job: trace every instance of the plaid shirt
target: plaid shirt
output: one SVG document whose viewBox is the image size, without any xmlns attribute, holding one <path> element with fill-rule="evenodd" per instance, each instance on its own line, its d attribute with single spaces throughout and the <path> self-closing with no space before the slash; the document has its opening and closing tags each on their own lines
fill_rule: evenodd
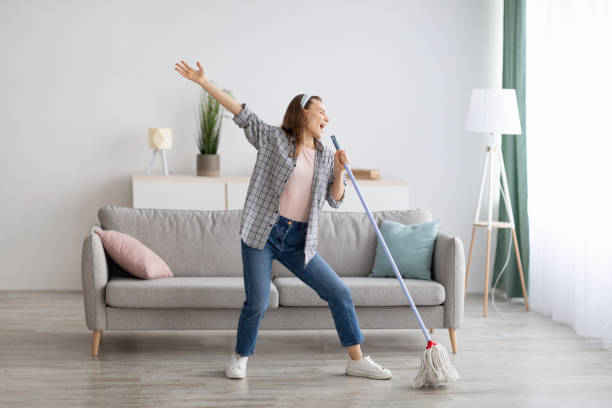
<svg viewBox="0 0 612 408">
<path fill-rule="evenodd" d="M 265 123 L 243 103 L 243 110 L 233 117 L 234 122 L 244 130 L 246 138 L 258 151 L 257 158 L 248 188 L 241 219 L 240 236 L 247 245 L 260 249 L 264 248 L 273 226 L 278 219 L 280 198 L 292 171 L 296 164 L 297 159 L 292 157 L 296 147 L 287 137 L 282 129 Z M 326 200 L 332 208 L 338 208 L 344 199 L 345 195 L 337 202 L 333 197 L 330 190 L 334 179 L 334 152 L 331 147 L 323 145 L 319 140 L 315 139 L 315 161 L 310 211 L 304 250 L 305 254 L 304 267 L 316 253 L 318 215 Z M 346 187 L 347 181 L 344 177 L 342 182 Z"/>
</svg>

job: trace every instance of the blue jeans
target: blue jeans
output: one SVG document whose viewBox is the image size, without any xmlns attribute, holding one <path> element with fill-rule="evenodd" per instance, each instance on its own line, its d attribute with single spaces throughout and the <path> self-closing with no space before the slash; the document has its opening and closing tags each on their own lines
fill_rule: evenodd
<svg viewBox="0 0 612 408">
<path fill-rule="evenodd" d="M 350 290 L 317 252 L 305 268 L 304 265 L 304 248 L 308 223 L 291 220 L 280 215 L 271 231 L 266 244 L 262 250 L 249 246 L 241 239 L 241 247 L 246 298 L 243 305 L 238 324 L 235 351 L 244 357 L 254 353 L 260 323 L 269 305 L 271 266 L 274 259 L 276 259 L 316 292 L 323 300 L 327 301 L 338 333 L 341 345 L 345 347 L 362 343 L 365 340 L 358 323 Z"/>
</svg>

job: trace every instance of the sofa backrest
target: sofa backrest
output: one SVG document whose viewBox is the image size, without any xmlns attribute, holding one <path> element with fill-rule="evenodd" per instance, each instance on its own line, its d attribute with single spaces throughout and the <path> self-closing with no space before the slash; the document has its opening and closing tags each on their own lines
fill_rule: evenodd
<svg viewBox="0 0 612 408">
<path fill-rule="evenodd" d="M 175 276 L 242 276 L 242 265 L 240 239 L 240 223 L 242 210 L 188 210 L 166 209 L 140 209 L 118 206 L 104 206 L 97 211 L 101 228 L 115 230 L 131 235 L 153 250 L 169 265 Z M 377 237 L 366 213 L 357 212 L 321 211 L 319 215 L 318 240 L 317 251 L 336 272 L 340 276 L 367 276 L 373 269 Z M 379 227 L 383 218 L 406 224 L 422 223 L 433 220 L 429 210 L 409 210 L 383 211 L 371 212 Z M 272 266 L 272 277 L 281 276 L 295 276 L 275 259 Z M 111 275 L 124 275 L 125 271 L 113 263 L 111 270 Z"/>
<path fill-rule="evenodd" d="M 377 236 L 367 214 L 363 212 L 345 212 L 333 211 L 320 211 L 318 225 L 317 252 L 339 276 L 368 276 L 372 271 L 375 259 L 377 240 Z M 415 210 L 401 210 L 373 211 L 372 215 L 379 228 L 383 219 L 399 222 L 403 224 L 418 224 L 432 220 L 432 213 L 427 210 L 413 209 Z M 283 276 L 295 276 L 288 269 L 276 260 L 272 266 L 272 277 Z"/>
</svg>

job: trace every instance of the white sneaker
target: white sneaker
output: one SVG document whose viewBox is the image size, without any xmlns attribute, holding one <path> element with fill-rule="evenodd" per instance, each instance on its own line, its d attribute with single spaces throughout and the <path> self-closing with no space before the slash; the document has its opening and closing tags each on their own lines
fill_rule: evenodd
<svg viewBox="0 0 612 408">
<path fill-rule="evenodd" d="M 231 378 L 246 378 L 246 367 L 248 356 L 242 356 L 236 357 L 233 351 L 229 362 L 226 368 L 225 373 L 226 377 Z"/>
<path fill-rule="evenodd" d="M 354 360 L 349 357 L 349 361 L 346 368 L 345 373 L 348 375 L 361 376 L 370 378 L 375 379 L 388 379 L 392 377 L 392 374 L 390 370 L 384 368 L 380 365 L 373 361 L 369 356 L 365 356 L 358 360 Z"/>
</svg>

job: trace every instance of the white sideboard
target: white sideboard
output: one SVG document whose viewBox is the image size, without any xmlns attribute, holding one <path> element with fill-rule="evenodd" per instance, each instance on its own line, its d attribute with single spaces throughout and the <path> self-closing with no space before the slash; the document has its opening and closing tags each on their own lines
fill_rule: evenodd
<svg viewBox="0 0 612 408">
<path fill-rule="evenodd" d="M 200 210 L 225 210 L 242 209 L 246 198 L 250 177 L 229 176 L 209 177 L 191 175 L 171 174 L 169 176 L 159 175 L 133 174 L 132 179 L 133 201 L 133 208 L 181 209 Z M 410 195 L 407 181 L 399 180 L 356 180 L 368 207 L 372 211 L 410 209 L 409 201 Z M 347 174 L 347 183 L 345 191 L 345 199 L 339 208 L 335 209 L 326 202 L 322 211 L 366 212 L 350 179 Z"/>
</svg>

